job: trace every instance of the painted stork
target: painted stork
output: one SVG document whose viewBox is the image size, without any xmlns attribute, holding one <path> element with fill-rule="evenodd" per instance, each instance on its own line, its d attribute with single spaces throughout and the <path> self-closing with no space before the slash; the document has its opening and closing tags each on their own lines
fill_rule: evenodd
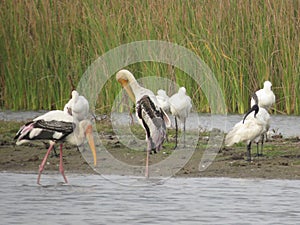
<svg viewBox="0 0 300 225">
<path fill-rule="evenodd" d="M 263 89 L 261 89 L 255 92 L 256 95 L 258 100 L 258 106 L 266 109 L 267 111 L 275 102 L 275 96 L 272 90 L 271 91 L 272 84 L 270 81 L 266 81 L 265 80 Z M 252 96 L 251 101 L 251 107 L 256 104 L 256 101 Z"/>
<path fill-rule="evenodd" d="M 262 135 L 267 132 L 269 128 L 269 124 L 270 116 L 266 109 L 258 106 L 257 99 L 254 94 L 254 98 L 257 104 L 254 104 L 251 108 L 245 115 L 242 121 L 238 122 L 233 128 L 227 135 L 225 139 L 225 146 L 232 146 L 233 144 L 246 141 L 247 143 L 247 161 L 251 161 L 251 144 L 253 141 L 257 143 L 257 152 L 258 150 L 258 143 Z"/>
<path fill-rule="evenodd" d="M 169 127 L 171 123 L 169 118 L 162 108 L 159 107 L 156 97 L 153 92 L 145 88 L 140 86 L 135 78 L 131 72 L 127 70 L 120 70 L 116 75 L 116 79 L 122 86 L 125 89 L 132 101 L 136 103 L 136 115 L 140 124 L 144 129 L 146 133 L 147 149 L 146 163 L 145 170 L 145 175 L 148 179 L 149 175 L 149 155 L 152 150 L 154 150 L 154 152 L 159 151 L 166 137 L 166 127 Z"/>
<path fill-rule="evenodd" d="M 60 110 L 53 110 L 43 115 L 38 117 L 22 126 L 14 138 L 17 139 L 16 144 L 19 145 L 30 141 L 41 140 L 50 140 L 50 146 L 47 151 L 39 167 L 39 172 L 38 176 L 37 183 L 40 184 L 40 178 L 45 165 L 47 159 L 53 147 L 56 143 L 60 143 L 60 161 L 59 170 L 62 175 L 66 184 L 68 182 L 64 173 L 63 162 L 62 146 L 64 142 L 67 142 L 74 145 L 79 146 L 84 143 L 85 139 L 87 139 L 91 149 L 93 156 L 94 160 L 94 164 L 96 167 L 96 151 L 93 138 L 92 131 L 92 126 L 91 122 L 87 119 L 83 120 L 79 122 L 70 115 Z"/>
<path fill-rule="evenodd" d="M 176 141 L 175 148 L 177 147 L 178 129 L 178 127 L 177 118 L 179 121 L 184 134 L 184 147 L 185 145 L 185 130 L 186 120 L 190 112 L 192 107 L 191 98 L 187 95 L 186 94 L 186 90 L 184 87 L 180 87 L 182 88 L 179 88 L 178 93 L 176 93 L 169 98 L 170 108 L 171 113 L 175 118 L 176 137 Z"/>
<path fill-rule="evenodd" d="M 81 95 L 75 90 L 73 90 L 72 93 L 72 97 L 64 107 L 64 111 L 71 115 L 80 122 L 81 121 L 88 118 L 89 112 L 89 103 L 85 97 Z"/>
</svg>

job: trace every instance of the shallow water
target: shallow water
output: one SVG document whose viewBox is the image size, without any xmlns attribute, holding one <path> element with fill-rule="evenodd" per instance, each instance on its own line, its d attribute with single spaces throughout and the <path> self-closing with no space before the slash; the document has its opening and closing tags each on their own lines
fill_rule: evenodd
<svg viewBox="0 0 300 225">
<path fill-rule="evenodd" d="M 0 209 L 1 224 L 298 224 L 300 220 L 300 180 L 264 180 L 217 178 L 171 178 L 159 183 L 159 180 L 147 181 L 143 178 L 120 176 L 84 175 L 68 174 L 70 185 L 60 184 L 61 178 L 58 174 L 48 175 L 42 174 L 42 186 L 35 185 L 37 174 L 0 173 L 1 184 L 0 189 Z M 138 183 L 140 185 L 123 185 L 127 183 Z"/>
<path fill-rule="evenodd" d="M 216 128 L 227 133 L 233 126 L 243 118 L 243 115 L 216 115 L 195 113 L 191 113 L 187 120 L 186 125 L 186 129 L 193 130 L 210 131 L 214 128 Z M 276 134 L 280 133 L 285 137 L 300 137 L 300 116 L 289 116 L 275 115 L 271 115 L 270 130 L 274 129 Z M 48 111 L 21 111 L 19 112 L 5 111 L 0 113 L 0 120 L 9 121 L 27 121 L 43 114 Z M 112 114 L 112 118 L 119 120 L 115 123 L 129 124 L 131 120 L 127 112 L 123 114 Z M 173 125 L 174 127 L 174 117 L 170 116 Z"/>
</svg>

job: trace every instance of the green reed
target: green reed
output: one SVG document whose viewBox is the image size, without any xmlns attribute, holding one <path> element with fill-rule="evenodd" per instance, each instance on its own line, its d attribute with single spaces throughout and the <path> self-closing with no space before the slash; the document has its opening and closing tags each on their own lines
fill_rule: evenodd
<svg viewBox="0 0 300 225">
<path fill-rule="evenodd" d="M 108 51 L 123 44 L 141 40 L 161 40 L 173 42 L 188 48 L 196 54 L 211 68 L 222 90 L 229 113 L 242 113 L 249 108 L 250 94 L 263 86 L 264 81 L 268 79 L 273 83 L 273 89 L 277 98 L 274 108 L 275 112 L 286 114 L 300 114 L 300 65 L 299 61 L 300 51 L 300 28 L 299 15 L 300 5 L 299 1 L 269 1 L 207 0 L 195 1 L 191 0 L 121 1 L 116 0 L 108 1 L 93 0 L 89 1 L 7 1 L 0 3 L 0 41 L 1 61 L 0 70 L 1 74 L 0 105 L 1 109 L 22 110 L 29 110 L 62 108 L 69 98 L 72 88 L 76 87 L 82 75 L 93 61 Z M 155 75 L 176 81 L 179 86 L 185 86 L 194 103 L 194 109 L 203 112 L 210 112 L 209 103 L 200 87 L 182 71 L 160 63 L 143 62 L 128 66 L 138 78 Z M 109 112 L 116 96 L 121 88 L 113 77 L 107 81 L 104 89 L 100 92 L 96 108 L 101 112 Z"/>
</svg>

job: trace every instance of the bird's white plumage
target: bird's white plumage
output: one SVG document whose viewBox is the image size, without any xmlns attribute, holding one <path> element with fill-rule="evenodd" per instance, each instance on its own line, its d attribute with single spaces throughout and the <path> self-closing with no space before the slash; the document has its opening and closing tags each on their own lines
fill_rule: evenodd
<svg viewBox="0 0 300 225">
<path fill-rule="evenodd" d="M 59 169 L 66 183 L 68 182 L 64 174 L 63 164 L 62 147 L 62 142 L 68 142 L 74 145 L 81 145 L 87 139 L 92 151 L 94 159 L 94 165 L 96 165 L 96 151 L 93 138 L 92 131 L 92 126 L 91 122 L 87 119 L 83 120 L 79 122 L 66 112 L 59 110 L 55 110 L 47 113 L 43 115 L 38 117 L 22 126 L 14 138 L 17 139 L 16 144 L 19 145 L 25 142 L 37 140 L 50 140 L 50 145 L 44 158 L 39 168 L 39 173 L 37 182 L 39 185 L 41 174 L 44 168 L 45 164 L 50 152 L 53 148 L 56 142 L 61 142 L 60 151 L 60 164 Z"/>
<path fill-rule="evenodd" d="M 42 129 L 40 128 L 35 128 L 33 129 L 32 129 L 29 135 L 30 138 L 32 139 L 37 136 L 42 132 Z"/>
<path fill-rule="evenodd" d="M 63 137 L 63 133 L 59 132 L 54 132 L 53 134 L 53 138 L 58 140 L 62 138 Z"/>
<path fill-rule="evenodd" d="M 76 120 L 74 120 L 72 116 L 65 112 L 60 110 L 52 110 L 54 111 L 50 111 L 45 114 L 38 117 L 33 120 L 33 122 L 36 122 L 40 120 L 61 122 L 72 123 L 74 128 L 73 132 L 72 132 L 67 136 L 66 136 L 64 141 L 66 141 L 74 145 L 79 145 L 83 143 L 86 139 L 85 134 L 85 129 L 92 123 L 87 119 L 83 120 L 79 122 Z M 30 132 L 29 135 L 30 139 L 34 140 L 43 130 L 42 128 L 32 128 L 26 131 L 26 127 L 23 127 L 19 130 L 23 129 L 24 132 Z M 45 140 L 59 140 L 65 136 L 64 132 L 62 131 L 57 131 L 53 130 L 53 132 L 52 136 L 46 137 L 45 136 Z M 24 140 L 21 138 L 25 135 L 20 134 L 20 140 L 18 139 L 16 144 L 18 145 L 28 141 L 29 140 Z M 31 124 L 28 126 L 32 126 Z"/>
<path fill-rule="evenodd" d="M 85 132 L 87 127 L 90 126 L 91 126 L 91 121 L 87 119 L 81 121 L 76 124 L 76 128 L 74 129 L 73 133 L 72 133 L 66 137 L 66 141 L 71 144 L 79 146 L 80 145 L 86 140 L 86 134 Z"/>
<path fill-rule="evenodd" d="M 186 90 L 184 87 L 180 87 L 182 88 L 179 88 L 178 92 L 173 95 L 169 98 L 170 110 L 171 114 L 176 117 L 175 118 L 175 122 L 176 136 L 175 140 L 176 140 L 175 148 L 177 148 L 178 127 L 177 119 L 179 120 L 182 131 L 183 129 L 184 139 L 184 147 L 185 145 L 185 130 L 186 120 L 190 112 L 192 107 L 191 98 L 187 95 L 186 94 Z"/>
<path fill-rule="evenodd" d="M 125 86 L 124 87 L 128 94 L 130 94 L 130 91 L 132 91 L 135 99 L 134 100 L 135 104 L 136 103 L 145 96 L 148 96 L 154 104 L 155 106 L 159 106 L 159 104 L 155 95 L 152 91 L 141 86 L 139 84 L 131 72 L 127 70 L 123 69 L 124 70 L 120 70 L 116 75 L 116 79 L 120 82 L 120 80 L 126 80 L 126 84 L 122 84 L 122 81 L 121 84 Z M 170 127 L 171 125 L 170 119 L 169 118 L 163 109 L 163 113 L 165 114 L 165 122 L 167 127 Z M 142 122 L 137 116 L 139 122 L 142 126 Z M 130 90 L 128 89 L 126 88 L 130 88 Z"/>
<path fill-rule="evenodd" d="M 165 90 L 159 89 L 157 92 L 156 99 L 157 97 L 158 104 L 165 112 L 169 112 L 170 110 L 169 96 L 167 95 Z"/>
<path fill-rule="evenodd" d="M 182 125 L 183 124 L 184 124 L 190 112 L 192 107 L 191 98 L 187 95 L 186 94 L 186 90 L 184 87 L 180 87 L 182 88 L 179 88 L 178 93 L 176 93 L 169 98 L 170 108 L 171 114 L 176 117 L 178 118 Z"/>
<path fill-rule="evenodd" d="M 32 120 L 36 122 L 41 120 L 48 121 L 60 121 L 70 123 L 77 123 L 79 122 L 66 112 L 59 110 L 52 110 Z M 21 133 L 16 143 L 16 145 L 21 145 L 21 144 L 29 142 L 30 140 L 23 139 L 23 138 L 29 131 L 29 138 L 33 140 L 40 135 L 43 130 L 42 128 L 33 128 L 33 123 L 30 124 L 26 126 L 25 125 L 20 128 L 19 132 L 21 132 Z M 58 140 L 64 136 L 65 135 L 61 132 L 55 132 L 54 130 L 52 137 L 45 138 L 45 140 L 54 140 Z M 70 143 L 76 145 L 77 142 L 73 141 L 73 143 Z"/>
<path fill-rule="evenodd" d="M 228 133 L 225 139 L 225 145 L 227 146 L 231 146 L 236 143 L 243 142 L 247 142 L 247 145 L 248 144 L 253 141 L 257 142 L 262 134 L 263 134 L 268 130 L 269 126 L 270 115 L 269 114 L 266 109 L 260 107 L 258 112 L 254 118 L 254 112 L 250 113 L 243 123 L 243 121 L 238 122 Z"/>
<path fill-rule="evenodd" d="M 271 88 L 272 87 L 272 83 L 270 81 L 266 81 L 265 80 L 263 89 L 261 89 L 255 92 L 256 96 L 257 94 L 258 102 L 258 106 L 264 108 L 268 110 L 275 102 L 275 96 Z M 255 98 L 251 98 L 251 107 L 256 103 L 254 99 Z"/>
<path fill-rule="evenodd" d="M 116 79 L 122 86 L 126 91 L 131 99 L 136 103 L 136 115 L 139 122 L 144 129 L 146 133 L 147 147 L 147 153 L 145 171 L 145 176 L 148 177 L 149 175 L 148 171 L 149 165 L 149 155 L 151 150 L 155 149 L 155 151 L 160 149 L 165 138 L 166 134 L 166 127 L 169 127 L 171 124 L 170 120 L 168 116 L 160 106 L 159 108 L 158 102 L 154 93 L 150 90 L 140 86 L 135 78 L 132 73 L 127 70 L 120 70 L 116 75 Z"/>
<path fill-rule="evenodd" d="M 52 110 L 32 120 L 34 121 L 43 120 L 48 121 L 52 121 L 52 120 L 68 122 L 74 122 L 74 118 L 66 112 L 61 110 Z"/>
<path fill-rule="evenodd" d="M 84 96 L 80 95 L 79 94 L 76 90 L 73 90 L 72 93 L 72 97 L 64 107 L 64 112 L 68 113 L 78 120 L 79 121 L 83 120 L 88 118 L 89 112 L 89 104 L 87 100 Z"/>
<path fill-rule="evenodd" d="M 125 79 L 128 81 L 128 85 L 129 85 L 131 89 L 134 94 L 135 98 L 135 102 L 136 102 L 146 95 L 147 97 L 148 95 L 151 100 L 156 105 L 158 105 L 156 97 L 152 91 L 141 86 L 139 84 L 133 75 L 130 71 L 124 69 L 119 71 L 116 76 L 118 81 L 121 77 L 121 79 Z"/>
</svg>

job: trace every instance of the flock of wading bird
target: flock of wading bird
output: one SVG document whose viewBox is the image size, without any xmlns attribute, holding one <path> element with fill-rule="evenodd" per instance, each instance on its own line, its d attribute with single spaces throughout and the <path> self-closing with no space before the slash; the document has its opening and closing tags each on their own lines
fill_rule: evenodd
<svg viewBox="0 0 300 225">
<path fill-rule="evenodd" d="M 192 107 L 191 98 L 186 95 L 186 89 L 182 86 L 174 96 L 169 97 L 164 90 L 158 90 L 157 96 L 150 90 L 140 86 L 131 72 L 127 70 L 120 70 L 116 75 L 116 80 L 120 83 L 136 106 L 136 116 L 140 124 L 144 129 L 146 134 L 147 150 L 145 172 L 145 176 L 149 178 L 149 156 L 152 151 L 156 152 L 160 150 L 167 136 L 167 128 L 171 127 L 171 122 L 167 112 L 169 112 L 175 117 L 176 137 L 175 149 L 177 147 L 178 125 L 179 120 L 182 129 L 185 143 L 185 124 Z M 67 179 L 64 173 L 62 147 L 64 142 L 79 146 L 88 141 L 94 160 L 94 167 L 97 163 L 96 150 L 92 133 L 92 123 L 89 117 L 89 102 L 75 90 L 72 93 L 72 97 L 62 110 L 53 110 L 28 122 L 20 128 L 15 137 L 17 145 L 30 141 L 38 140 L 41 141 L 49 141 L 50 145 L 39 167 L 37 183 L 40 184 L 40 178 L 48 157 L 55 144 L 60 142 L 60 159 L 59 170 L 63 177 L 65 182 L 68 183 Z M 269 128 L 270 117 L 268 110 L 275 101 L 275 96 L 271 89 L 272 83 L 265 80 L 264 88 L 254 93 L 251 100 L 251 108 L 245 115 L 243 119 L 230 130 L 225 139 L 225 146 L 231 146 L 236 143 L 243 142 L 247 142 L 247 160 L 251 162 L 251 143 L 254 141 L 257 145 L 257 155 L 262 154 L 264 136 Z M 261 153 L 258 149 L 261 140 Z"/>
</svg>

